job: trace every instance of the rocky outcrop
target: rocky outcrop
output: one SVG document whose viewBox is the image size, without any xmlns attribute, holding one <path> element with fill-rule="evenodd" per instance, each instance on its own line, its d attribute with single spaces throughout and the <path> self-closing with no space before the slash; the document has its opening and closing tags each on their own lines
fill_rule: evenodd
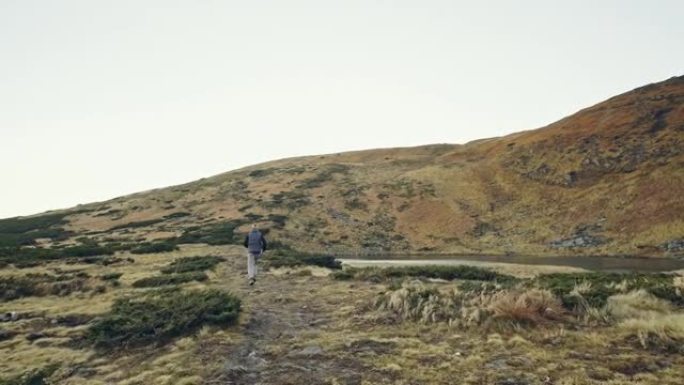
<svg viewBox="0 0 684 385">
<path fill-rule="evenodd" d="M 679 239 L 675 240 L 672 240 L 664 243 L 660 245 L 660 248 L 666 252 L 672 253 L 675 252 L 684 252 L 684 239 Z"/>
<path fill-rule="evenodd" d="M 606 243 L 608 240 L 602 236 L 593 234 L 593 233 L 601 230 L 600 226 L 596 225 L 584 225 L 577 228 L 575 234 L 571 237 L 553 241 L 550 244 L 551 247 L 561 249 L 583 248 L 596 247 Z"/>
</svg>

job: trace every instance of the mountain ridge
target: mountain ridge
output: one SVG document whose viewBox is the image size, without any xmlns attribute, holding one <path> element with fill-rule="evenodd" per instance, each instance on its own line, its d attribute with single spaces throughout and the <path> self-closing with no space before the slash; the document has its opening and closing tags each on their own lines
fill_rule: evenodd
<svg viewBox="0 0 684 385">
<path fill-rule="evenodd" d="M 552 255 L 606 255 L 681 256 L 684 248 L 677 246 L 684 237 L 684 205 L 678 198 L 684 191 L 684 76 L 678 76 L 617 95 L 545 126 L 500 137 L 480 139 L 463 144 L 435 144 L 412 147 L 386 148 L 280 159 L 246 167 L 180 185 L 145 191 L 65 210 L 65 228 L 74 235 L 68 239 L 44 244 L 70 244 L 79 236 L 89 236 L 96 241 L 177 239 L 189 232 L 229 224 L 235 235 L 245 231 L 251 222 L 270 230 L 269 237 L 280 243 L 302 250 L 336 253 L 466 253 Z M 126 227 L 126 223 L 151 222 L 147 225 Z"/>
</svg>

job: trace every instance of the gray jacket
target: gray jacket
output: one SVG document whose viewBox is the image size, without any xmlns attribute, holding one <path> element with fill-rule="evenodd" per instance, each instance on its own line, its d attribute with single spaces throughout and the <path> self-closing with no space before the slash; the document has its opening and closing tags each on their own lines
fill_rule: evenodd
<svg viewBox="0 0 684 385">
<path fill-rule="evenodd" d="M 258 230 L 254 229 L 245 237 L 244 243 L 244 247 L 248 248 L 249 253 L 255 254 L 260 253 L 266 250 L 267 246 L 267 242 L 262 233 Z"/>
</svg>

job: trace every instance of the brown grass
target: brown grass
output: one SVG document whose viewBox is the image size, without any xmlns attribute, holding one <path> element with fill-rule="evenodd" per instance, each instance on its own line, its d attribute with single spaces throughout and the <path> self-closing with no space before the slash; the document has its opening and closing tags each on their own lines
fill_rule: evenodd
<svg viewBox="0 0 684 385">
<path fill-rule="evenodd" d="M 522 291 L 504 291 L 496 293 L 492 296 L 488 309 L 492 312 L 494 319 L 499 320 L 511 321 L 517 323 L 534 325 L 561 320 L 564 316 L 564 311 L 561 302 L 554 294 L 547 290 L 533 289 Z"/>
</svg>

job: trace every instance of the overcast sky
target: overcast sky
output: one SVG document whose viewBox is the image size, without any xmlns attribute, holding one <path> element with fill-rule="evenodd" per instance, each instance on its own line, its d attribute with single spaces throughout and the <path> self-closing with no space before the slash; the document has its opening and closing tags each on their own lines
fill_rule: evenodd
<svg viewBox="0 0 684 385">
<path fill-rule="evenodd" d="M 372 148 L 463 142 L 542 126 L 618 93 L 684 73 L 684 1 L 425 1 L 313 1 L 105 0 L 60 1 L 0 0 L 0 217 L 30 214 L 193 180 L 252 164 L 284 157 Z"/>
</svg>

